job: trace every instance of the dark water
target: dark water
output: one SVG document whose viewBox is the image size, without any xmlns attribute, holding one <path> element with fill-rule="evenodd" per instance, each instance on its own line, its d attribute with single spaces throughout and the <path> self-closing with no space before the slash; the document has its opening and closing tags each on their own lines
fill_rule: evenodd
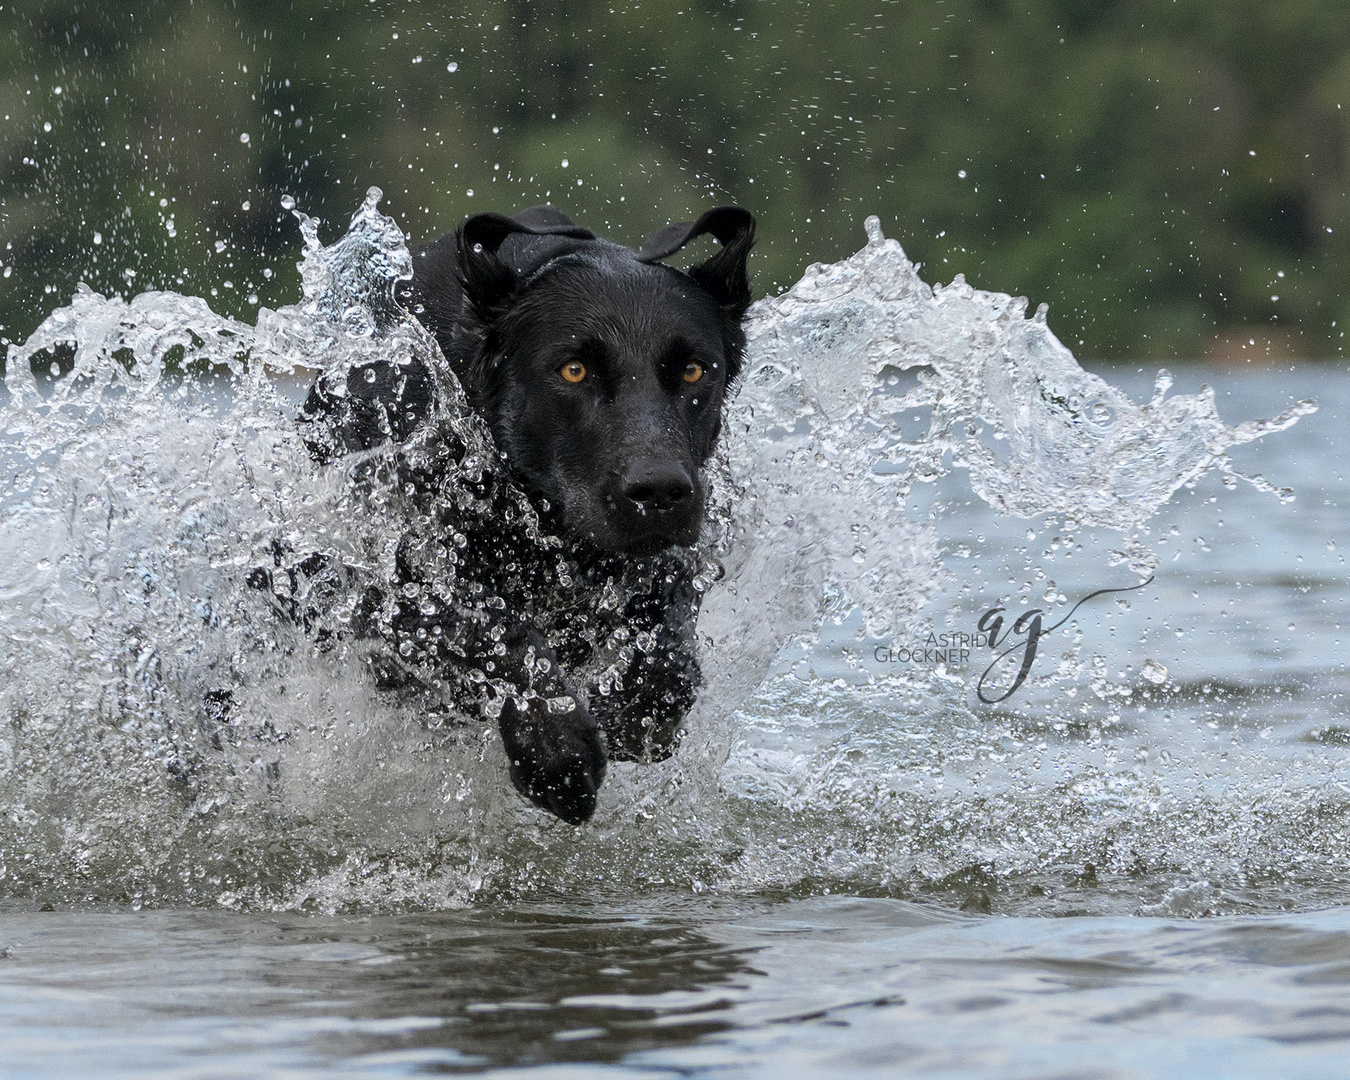
<svg viewBox="0 0 1350 1080">
<path fill-rule="evenodd" d="M 499 910 L 355 918 L 235 915 L 209 912 L 43 913 L 6 916 L 0 924 L 7 950 L 0 971 L 0 1054 L 6 1076 L 406 1076 L 511 1069 L 561 1075 L 893 1075 L 993 1077 L 1322 1077 L 1347 1075 L 1346 1040 L 1350 1038 L 1350 916 L 1343 910 L 1261 919 L 977 918 L 895 900 L 822 897 L 789 901 L 671 898 L 635 904 L 570 902 Z"/>
</svg>

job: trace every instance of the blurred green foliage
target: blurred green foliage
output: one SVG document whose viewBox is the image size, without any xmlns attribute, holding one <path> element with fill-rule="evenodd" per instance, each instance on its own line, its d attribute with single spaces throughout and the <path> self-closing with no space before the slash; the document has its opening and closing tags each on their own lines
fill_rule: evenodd
<svg viewBox="0 0 1350 1080">
<path fill-rule="evenodd" d="M 217 309 L 242 316 L 297 299 L 298 229 L 278 201 L 288 191 L 335 236 L 373 183 L 414 242 L 440 234 L 477 209 L 515 210 L 550 199 L 596 230 L 634 244 L 652 228 L 728 200 L 753 209 L 762 223 L 753 266 L 761 292 L 787 287 L 811 261 L 833 261 L 863 245 L 862 218 L 875 212 L 932 282 L 963 272 L 973 284 L 1049 302 L 1051 326 L 1081 357 L 1196 356 L 1211 348 L 1216 334 L 1276 333 L 1300 356 L 1340 355 L 1350 304 L 1341 287 L 1350 257 L 1350 5 L 1316 0 L 816 0 L 573 0 L 569 3 L 493 0 L 472 4 L 383 0 L 25 0 L 0 2 L 0 230 L 0 335 L 21 339 L 82 280 L 105 294 L 166 287 L 206 295 Z"/>
</svg>

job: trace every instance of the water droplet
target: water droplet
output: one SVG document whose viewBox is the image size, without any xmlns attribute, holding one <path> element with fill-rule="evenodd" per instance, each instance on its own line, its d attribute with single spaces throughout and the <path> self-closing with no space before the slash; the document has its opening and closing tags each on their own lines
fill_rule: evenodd
<svg viewBox="0 0 1350 1080">
<path fill-rule="evenodd" d="M 296 206 L 296 200 L 291 194 L 283 194 L 280 200 L 280 204 L 284 210 L 293 210 Z"/>
<path fill-rule="evenodd" d="M 561 168 L 568 168 L 570 163 L 566 157 L 561 160 Z"/>
<path fill-rule="evenodd" d="M 375 324 L 373 316 L 369 310 L 359 304 L 353 304 L 343 311 L 342 316 L 343 327 L 349 335 L 359 337 L 369 337 L 375 333 Z M 373 382 L 375 376 L 374 369 L 366 371 L 367 382 Z"/>
<path fill-rule="evenodd" d="M 452 61 L 447 64 L 447 71 L 452 73 L 458 70 L 458 66 L 457 62 Z"/>
<path fill-rule="evenodd" d="M 248 132 L 244 132 L 239 135 L 239 140 L 242 144 L 247 145 L 251 142 L 251 137 Z"/>
<path fill-rule="evenodd" d="M 1152 683 L 1160 685 L 1166 681 L 1168 674 L 1167 668 L 1153 659 L 1147 659 L 1141 667 L 1141 674 Z"/>
</svg>

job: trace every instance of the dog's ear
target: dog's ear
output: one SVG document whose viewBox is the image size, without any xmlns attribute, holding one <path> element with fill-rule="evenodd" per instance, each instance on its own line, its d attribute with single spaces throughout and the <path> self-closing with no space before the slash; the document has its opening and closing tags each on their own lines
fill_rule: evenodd
<svg viewBox="0 0 1350 1080">
<path fill-rule="evenodd" d="M 640 262 L 651 263 L 664 259 L 701 235 L 712 234 L 722 245 L 713 256 L 689 269 L 687 273 L 737 319 L 743 315 L 751 303 L 751 291 L 747 267 L 747 259 L 754 241 L 755 221 L 751 213 L 738 207 L 719 207 L 706 212 L 696 221 L 669 224 L 651 235 L 637 255 Z"/>
<path fill-rule="evenodd" d="M 465 299 L 479 319 L 490 323 L 507 305 L 518 287 L 517 277 L 498 255 L 499 246 L 512 233 L 533 231 L 498 213 L 481 213 L 467 218 L 457 230 L 456 243 L 460 281 Z"/>
<path fill-rule="evenodd" d="M 514 233 L 542 237 L 564 237 L 580 240 L 593 240 L 594 236 L 550 205 L 530 208 L 514 218 L 495 213 L 483 213 L 467 217 L 457 232 L 457 250 L 462 288 L 466 299 L 480 319 L 490 323 L 507 306 L 519 287 L 521 277 L 500 257 L 499 250 L 504 241 Z"/>
</svg>

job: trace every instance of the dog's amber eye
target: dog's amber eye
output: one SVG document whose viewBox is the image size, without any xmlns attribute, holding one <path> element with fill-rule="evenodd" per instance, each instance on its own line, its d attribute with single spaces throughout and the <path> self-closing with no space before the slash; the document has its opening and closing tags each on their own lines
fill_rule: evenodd
<svg viewBox="0 0 1350 1080">
<path fill-rule="evenodd" d="M 565 380 L 574 384 L 583 381 L 586 376 L 586 367 L 580 362 L 574 360 L 562 366 L 560 373 Z"/>
<path fill-rule="evenodd" d="M 697 382 L 703 377 L 704 369 L 702 365 L 696 362 L 691 362 L 685 366 L 683 373 L 683 378 L 686 383 L 692 384 Z"/>
</svg>

